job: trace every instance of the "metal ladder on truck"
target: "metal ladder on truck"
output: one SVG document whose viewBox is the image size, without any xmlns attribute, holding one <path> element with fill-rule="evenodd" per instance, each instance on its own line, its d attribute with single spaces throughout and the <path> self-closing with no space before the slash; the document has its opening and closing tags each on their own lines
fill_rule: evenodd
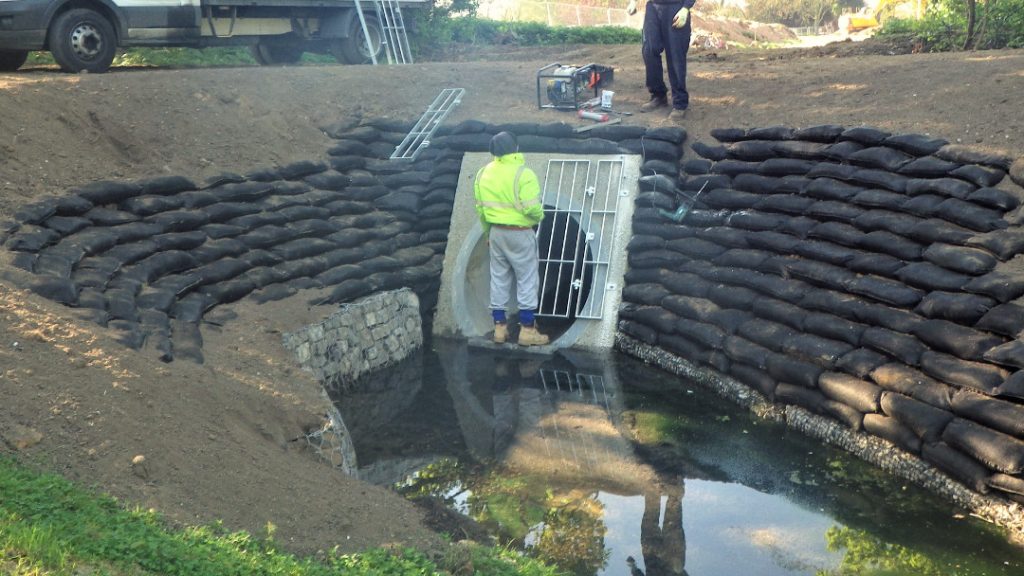
<svg viewBox="0 0 1024 576">
<path fill-rule="evenodd" d="M 411 52 L 399 2 L 395 0 L 370 0 L 374 5 L 376 17 L 383 31 L 383 37 L 381 41 L 384 45 L 389 64 L 412 64 Z M 354 0 L 356 10 L 363 32 L 372 64 L 377 65 L 376 50 L 369 33 L 361 0 Z"/>
</svg>

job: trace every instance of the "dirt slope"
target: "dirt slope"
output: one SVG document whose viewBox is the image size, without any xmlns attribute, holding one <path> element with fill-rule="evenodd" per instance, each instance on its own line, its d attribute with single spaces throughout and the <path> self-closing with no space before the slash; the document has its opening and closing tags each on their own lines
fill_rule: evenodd
<svg viewBox="0 0 1024 576">
<path fill-rule="evenodd" d="M 318 387 L 280 351 L 280 333 L 325 312 L 307 307 L 308 296 L 262 307 L 242 301 L 224 327 L 204 326 L 206 365 L 160 364 L 152 353 L 131 353 L 110 340 L 103 329 L 77 320 L 70 311 L 0 283 L 0 451 L 19 450 L 28 460 L 138 504 L 158 508 L 180 523 L 224 519 L 228 526 L 262 533 L 268 520 L 277 526 L 277 539 L 298 550 L 355 549 L 392 542 L 426 545 L 438 543 L 414 508 L 391 494 L 346 478 L 319 463 L 294 439 L 320 423 Z M 69 76 L 42 69 L 0 75 L 0 220 L 11 217 L 20 204 L 100 179 L 129 179 L 177 173 L 201 180 L 225 171 L 241 172 L 302 159 L 322 159 L 330 140 L 320 129 L 330 123 L 380 117 L 416 119 L 442 88 L 463 87 L 467 94 L 448 120 L 581 122 L 566 113 L 536 108 L 536 70 L 551 62 L 615 66 L 615 106 L 633 112 L 647 99 L 638 46 L 538 48 L 507 47 L 486 53 L 462 49 L 449 60 L 401 67 L 324 67 L 181 70 L 120 70 L 104 75 Z M 851 126 L 865 124 L 896 132 L 921 133 L 1024 155 L 1024 120 L 1019 111 L 1024 89 L 1024 50 L 957 54 L 837 57 L 864 48 L 842 45 L 802 52 L 692 54 L 689 79 L 693 105 L 686 122 L 691 141 L 708 139 L 711 128 L 834 123 Z M 666 122 L 664 114 L 624 116 L 624 122 L 656 126 Z M 145 465 L 131 466 L 136 455 L 145 456 Z M 0 270 L 10 256 L 0 251 Z M 874 51 L 897 51 L 883 44 Z"/>
</svg>

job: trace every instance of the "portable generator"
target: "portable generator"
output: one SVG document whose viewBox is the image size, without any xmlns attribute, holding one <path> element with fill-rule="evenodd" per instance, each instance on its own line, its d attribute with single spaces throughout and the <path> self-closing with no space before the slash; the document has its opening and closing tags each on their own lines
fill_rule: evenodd
<svg viewBox="0 0 1024 576">
<path fill-rule="evenodd" d="M 592 63 L 581 66 L 568 66 L 553 62 L 537 71 L 537 98 L 538 108 L 549 108 L 575 110 L 592 98 L 598 96 L 600 89 L 610 86 L 613 80 L 613 68 Z M 543 104 L 542 93 L 546 95 L 548 104 Z"/>
</svg>

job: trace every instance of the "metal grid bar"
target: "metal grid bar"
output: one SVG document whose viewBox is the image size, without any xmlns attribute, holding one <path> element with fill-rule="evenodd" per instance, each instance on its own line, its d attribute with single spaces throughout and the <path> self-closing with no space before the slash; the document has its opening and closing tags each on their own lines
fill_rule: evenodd
<svg viewBox="0 0 1024 576">
<path fill-rule="evenodd" d="M 613 252 L 615 221 L 619 199 L 622 195 L 621 183 L 624 160 L 598 160 L 595 167 L 590 160 L 554 160 L 549 160 L 545 177 L 543 200 L 547 214 L 553 224 L 546 252 L 540 256 L 541 282 L 540 305 L 537 314 L 545 317 L 601 319 L 607 290 L 616 288 L 607 284 L 608 270 Z M 589 298 L 583 299 L 585 280 L 589 280 Z M 574 223 L 578 230 L 574 238 L 570 231 L 570 223 Z"/>
<path fill-rule="evenodd" d="M 396 148 L 389 158 L 393 160 L 415 160 L 421 151 L 428 146 L 430 138 L 455 106 L 459 104 L 465 92 L 463 88 L 449 88 L 442 91 L 429 106 L 410 132 Z"/>
<path fill-rule="evenodd" d="M 412 57 L 405 28 L 400 6 L 396 0 L 377 0 L 375 4 L 378 20 L 383 28 L 389 64 L 407 64 L 412 63 Z"/>
</svg>

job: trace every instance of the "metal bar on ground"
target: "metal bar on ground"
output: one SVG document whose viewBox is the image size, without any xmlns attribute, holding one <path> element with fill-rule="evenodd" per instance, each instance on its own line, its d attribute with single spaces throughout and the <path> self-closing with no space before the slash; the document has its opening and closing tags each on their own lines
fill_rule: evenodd
<svg viewBox="0 0 1024 576">
<path fill-rule="evenodd" d="M 421 151 L 429 145 L 430 139 L 439 126 L 450 113 L 452 109 L 460 103 L 466 89 L 461 88 L 449 88 L 442 91 L 429 106 L 410 132 L 396 148 L 390 157 L 391 160 L 415 160 Z"/>
</svg>

